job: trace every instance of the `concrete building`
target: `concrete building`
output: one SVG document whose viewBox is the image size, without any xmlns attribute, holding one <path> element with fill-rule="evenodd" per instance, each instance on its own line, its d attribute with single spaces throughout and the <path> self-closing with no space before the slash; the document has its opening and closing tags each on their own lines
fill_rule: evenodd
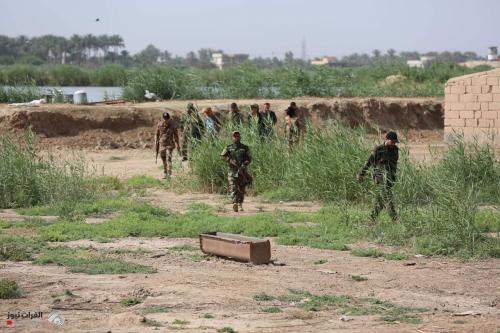
<svg viewBox="0 0 500 333">
<path fill-rule="evenodd" d="M 463 76 L 452 78 L 445 84 L 444 127 L 445 140 L 448 140 L 457 135 L 463 135 L 466 140 L 472 140 L 476 138 L 481 142 L 490 142 L 500 147 L 500 69 L 494 69 L 492 70 Z"/>
<path fill-rule="evenodd" d="M 496 61 L 500 60 L 498 56 L 498 48 L 496 46 L 492 46 L 490 47 L 489 48 L 489 53 L 487 57 L 487 60 L 490 61 Z"/>
<path fill-rule="evenodd" d="M 433 61 L 434 61 L 434 57 L 425 56 L 421 56 L 419 60 L 408 60 L 407 62 L 408 67 L 423 68 L 429 64 Z"/>
<path fill-rule="evenodd" d="M 238 65 L 248 60 L 250 55 L 246 54 L 231 54 L 217 53 L 213 53 L 211 62 L 218 68 L 221 69 L 225 68 L 225 67 Z"/>
<path fill-rule="evenodd" d="M 333 56 L 323 56 L 325 57 L 315 59 L 310 61 L 310 64 L 313 65 L 327 65 L 329 66 L 334 64 L 337 62 L 337 58 Z"/>
</svg>

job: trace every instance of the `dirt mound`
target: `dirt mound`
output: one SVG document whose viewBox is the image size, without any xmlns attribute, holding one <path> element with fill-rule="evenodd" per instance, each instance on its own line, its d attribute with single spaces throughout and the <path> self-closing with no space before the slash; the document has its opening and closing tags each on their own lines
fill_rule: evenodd
<svg viewBox="0 0 500 333">
<path fill-rule="evenodd" d="M 47 105 L 36 108 L 17 108 L 6 106 L 0 106 L 0 129 L 14 132 L 31 127 L 40 139 L 41 145 L 49 145 L 94 148 L 98 147 L 111 148 L 147 148 L 152 146 L 154 126 L 160 119 L 162 111 L 169 111 L 174 118 L 178 120 L 188 101 L 170 101 L 159 103 L 130 104 L 106 106 Z M 434 130 L 443 128 L 443 108 L 441 102 L 433 99 L 395 99 L 391 98 L 377 99 L 343 98 L 328 99 L 324 98 L 304 98 L 295 100 L 303 116 L 311 120 L 314 125 L 320 126 L 328 120 L 340 121 L 350 126 L 362 125 L 375 129 L 403 129 Z M 199 108 L 211 105 L 224 120 L 228 114 L 228 106 L 231 101 L 223 100 L 206 100 L 197 102 Z M 284 110 L 291 101 L 285 100 L 272 100 L 271 105 L 277 114 L 279 127 L 283 127 Z M 261 104 L 265 101 L 251 100 L 238 101 L 245 118 L 250 104 L 257 103 Z"/>
</svg>

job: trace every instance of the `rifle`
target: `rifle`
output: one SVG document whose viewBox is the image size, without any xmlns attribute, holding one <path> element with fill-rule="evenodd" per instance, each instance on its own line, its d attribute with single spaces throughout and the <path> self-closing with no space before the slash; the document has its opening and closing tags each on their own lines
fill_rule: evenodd
<svg viewBox="0 0 500 333">
<path fill-rule="evenodd" d="M 155 144 L 156 148 L 156 155 L 155 164 L 157 164 L 158 157 L 159 151 L 159 140 L 156 140 Z"/>
</svg>

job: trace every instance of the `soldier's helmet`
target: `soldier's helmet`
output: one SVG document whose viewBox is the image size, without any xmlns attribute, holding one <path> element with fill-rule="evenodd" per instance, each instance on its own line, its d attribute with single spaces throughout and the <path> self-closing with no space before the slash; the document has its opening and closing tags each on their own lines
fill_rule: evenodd
<svg viewBox="0 0 500 333">
<path fill-rule="evenodd" d="M 163 112 L 162 116 L 164 119 L 168 119 L 170 116 L 168 112 Z"/>
<path fill-rule="evenodd" d="M 396 141 L 394 142 L 399 142 L 398 137 L 396 132 L 390 131 L 386 134 L 386 139 L 389 140 Z"/>
</svg>

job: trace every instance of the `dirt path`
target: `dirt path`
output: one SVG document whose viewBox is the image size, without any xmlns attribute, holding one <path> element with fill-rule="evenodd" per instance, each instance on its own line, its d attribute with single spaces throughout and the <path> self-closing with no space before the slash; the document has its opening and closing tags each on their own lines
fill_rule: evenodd
<svg viewBox="0 0 500 333">
<path fill-rule="evenodd" d="M 18 280 L 25 293 L 24 298 L 0 302 L 0 313 L 23 311 L 43 311 L 46 316 L 52 308 L 58 308 L 67 321 L 57 332 L 146 332 L 154 330 L 147 323 L 154 320 L 162 325 L 160 332 L 178 330 L 185 332 L 212 332 L 228 326 L 239 332 L 489 332 L 495 332 L 500 326 L 500 287 L 496 278 L 500 272 L 499 260 L 463 263 L 454 260 L 438 258 L 412 258 L 408 261 L 398 262 L 379 259 L 355 257 L 346 252 L 272 245 L 272 258 L 285 266 L 264 265 L 257 266 L 211 257 L 199 257 L 198 252 L 168 251 L 172 246 L 185 244 L 197 247 L 196 239 L 140 238 L 126 238 L 110 243 L 98 243 L 84 240 L 63 244 L 73 246 L 92 246 L 98 249 L 143 249 L 143 252 L 123 255 L 127 260 L 156 267 L 159 272 L 154 274 L 93 275 L 67 273 L 64 267 L 38 266 L 25 262 L 16 263 L 8 262 L 2 264 L 1 275 Z M 253 296 L 263 293 L 275 296 L 286 294 L 289 289 L 302 289 L 317 295 L 346 295 L 359 299 L 370 297 L 408 307 L 425 307 L 427 311 L 419 315 L 423 322 L 419 324 L 393 323 L 379 320 L 377 315 L 349 316 L 353 321 L 340 321 L 341 314 L 334 310 L 313 312 L 301 310 L 297 304 L 285 304 L 279 301 L 256 301 Z M 17 320 L 15 332 L 54 332 L 54 327 L 45 320 Z M 143 303 L 129 307 L 119 304 L 120 300 L 131 295 L 142 295 Z M 161 305 L 167 309 L 165 313 L 144 314 L 144 308 Z M 458 317 L 451 315 L 471 310 L 481 315 Z M 273 306 L 283 309 L 281 313 L 266 313 L 261 310 Z M 68 289 L 78 297 L 54 297 L 63 293 Z M 352 274 L 366 277 L 367 281 L 357 282 L 352 279 Z M 175 320 L 187 321 L 182 325 L 174 324 Z M 326 263 L 319 265 L 314 263 L 322 258 Z"/>
</svg>

